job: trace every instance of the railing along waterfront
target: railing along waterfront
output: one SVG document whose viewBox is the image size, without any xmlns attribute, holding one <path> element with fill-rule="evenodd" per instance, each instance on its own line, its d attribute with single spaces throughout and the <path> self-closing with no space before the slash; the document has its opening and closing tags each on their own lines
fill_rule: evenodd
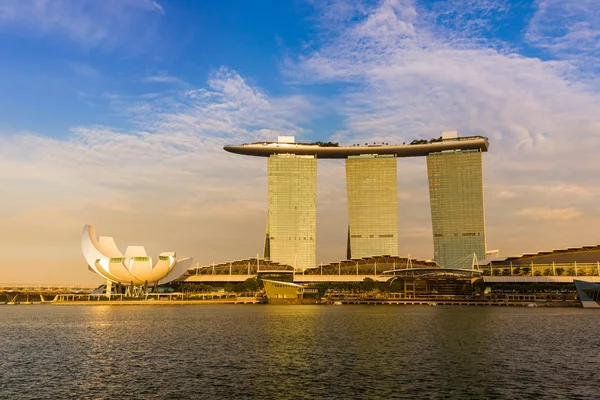
<svg viewBox="0 0 600 400">
<path fill-rule="evenodd" d="M 5 291 L 39 292 L 90 292 L 97 288 L 100 285 L 65 284 L 55 284 L 23 283 L 0 283 L 0 292 Z"/>
</svg>

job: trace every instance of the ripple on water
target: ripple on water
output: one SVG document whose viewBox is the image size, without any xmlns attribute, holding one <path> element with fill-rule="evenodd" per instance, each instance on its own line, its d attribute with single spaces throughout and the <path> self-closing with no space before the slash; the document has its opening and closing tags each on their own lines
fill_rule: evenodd
<svg viewBox="0 0 600 400">
<path fill-rule="evenodd" d="M 242 398 L 361 398 L 502 399 L 525 398 L 597 398 L 600 386 L 599 335 L 600 313 L 579 309 L 532 309 L 483 307 L 303 306 L 140 306 L 136 307 L 84 306 L 63 307 L 53 306 L 0 307 L 0 398 L 21 399 L 47 398 L 111 399 Z"/>
</svg>

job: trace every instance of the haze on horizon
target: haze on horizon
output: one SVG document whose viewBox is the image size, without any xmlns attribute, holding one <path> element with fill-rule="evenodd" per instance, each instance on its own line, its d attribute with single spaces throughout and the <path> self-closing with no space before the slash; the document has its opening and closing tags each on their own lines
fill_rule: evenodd
<svg viewBox="0 0 600 400">
<path fill-rule="evenodd" d="M 483 135 L 490 139 L 490 151 L 483 156 L 488 249 L 500 249 L 500 256 L 600 243 L 595 227 L 600 223 L 597 155 L 600 151 L 600 11 L 593 0 L 566 2 L 557 0 L 515 1 L 491 0 L 401 1 L 328 1 L 194 2 L 138 0 L 5 0 L 0 3 L 0 243 L 0 283 L 100 283 L 100 279 L 88 271 L 79 247 L 83 224 L 93 224 L 101 235 L 113 236 L 119 246 L 145 245 L 150 255 L 171 250 L 205 264 L 252 257 L 262 253 L 267 210 L 266 159 L 233 155 L 222 150 L 223 145 L 274 139 L 279 135 L 293 135 L 304 141 L 334 141 L 347 144 L 381 141 L 395 144 L 436 137 L 444 130 L 458 130 L 462 136 Z M 425 159 L 398 159 L 400 253 L 422 258 L 433 256 Z M 345 257 L 347 215 L 343 160 L 320 160 L 318 173 L 317 262 L 336 261 Z"/>
</svg>

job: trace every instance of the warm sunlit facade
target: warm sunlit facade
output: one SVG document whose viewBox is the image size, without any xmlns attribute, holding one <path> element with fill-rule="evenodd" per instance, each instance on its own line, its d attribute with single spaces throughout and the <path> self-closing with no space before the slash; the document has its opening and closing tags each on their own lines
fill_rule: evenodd
<svg viewBox="0 0 600 400">
<path fill-rule="evenodd" d="M 116 245 L 112 237 L 101 236 L 97 237 L 93 226 L 85 225 L 81 239 L 81 246 L 84 257 L 90 269 L 108 281 L 117 284 L 137 286 L 160 285 L 170 282 L 182 276 L 187 269 L 191 266 L 192 258 L 177 259 L 175 252 L 160 253 L 156 260 L 148 256 L 143 246 L 129 246 L 123 255 Z"/>
<path fill-rule="evenodd" d="M 273 261 L 302 270 L 316 266 L 316 196 L 317 162 L 315 156 L 301 156 L 289 154 L 271 155 L 268 160 L 268 209 L 267 236 L 265 248 L 265 256 Z"/>
<path fill-rule="evenodd" d="M 480 150 L 464 150 L 460 151 L 448 151 L 432 153 L 427 156 L 427 163 L 434 248 L 434 258 L 443 268 L 471 268 L 474 253 L 480 261 L 484 259 L 486 250 L 484 209 L 482 163 L 482 154 Z"/>
<path fill-rule="evenodd" d="M 349 225 L 348 258 L 359 258 L 377 255 L 398 255 L 398 214 L 397 191 L 397 163 L 395 155 L 364 155 L 362 156 L 349 156 L 346 160 L 346 172 Z"/>
<path fill-rule="evenodd" d="M 348 203 L 348 232 L 346 257 L 354 259 L 379 255 L 398 256 L 398 209 L 397 158 L 427 156 L 436 259 L 443 267 L 471 267 L 474 253 L 481 260 L 485 259 L 485 237 L 481 154 L 488 151 L 489 140 L 482 136 L 458 137 L 458 131 L 443 132 L 440 138 L 414 140 L 408 144 L 369 143 L 344 146 L 330 142 L 296 142 L 293 136 L 280 136 L 276 142 L 265 141 L 223 147 L 228 152 L 251 156 L 268 157 L 269 202 L 264 257 L 268 260 L 303 270 L 316 266 L 316 177 L 317 159 L 345 159 Z"/>
</svg>

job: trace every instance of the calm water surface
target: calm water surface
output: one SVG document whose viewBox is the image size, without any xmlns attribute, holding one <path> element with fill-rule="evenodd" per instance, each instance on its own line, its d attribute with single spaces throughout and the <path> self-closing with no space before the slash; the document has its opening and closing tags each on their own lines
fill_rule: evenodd
<svg viewBox="0 0 600 400">
<path fill-rule="evenodd" d="M 490 399 L 546 398 L 551 399 L 600 399 L 600 311 L 578 309 L 423 306 L 277 306 L 257 305 L 144 306 L 0 306 L 0 399 L 105 399 L 256 398 L 375 399 L 379 398 Z"/>
</svg>

